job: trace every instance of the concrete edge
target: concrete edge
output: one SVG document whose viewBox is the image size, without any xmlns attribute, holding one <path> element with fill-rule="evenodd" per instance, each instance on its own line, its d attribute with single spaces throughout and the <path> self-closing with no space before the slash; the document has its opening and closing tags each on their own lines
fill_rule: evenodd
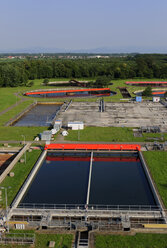
<svg viewBox="0 0 167 248">
<path fill-rule="evenodd" d="M 14 208 L 16 208 L 21 200 L 27 189 L 32 180 L 36 174 L 39 168 L 47 153 L 47 151 L 43 151 L 39 158 L 35 164 L 32 170 L 23 184 L 17 195 L 14 200 L 11 207 Z"/>
<path fill-rule="evenodd" d="M 37 102 L 35 102 L 31 104 L 18 114 L 12 118 L 12 119 L 7 122 L 6 122 L 4 126 L 11 126 L 12 125 L 17 121 L 25 114 L 37 105 Z"/>
<path fill-rule="evenodd" d="M 18 161 L 23 155 L 29 147 L 30 147 L 31 143 L 27 143 L 21 150 L 11 163 L 9 165 L 3 173 L 1 174 L 0 179 L 0 183 L 4 182 L 3 181 L 9 173 L 13 168 Z"/>
</svg>

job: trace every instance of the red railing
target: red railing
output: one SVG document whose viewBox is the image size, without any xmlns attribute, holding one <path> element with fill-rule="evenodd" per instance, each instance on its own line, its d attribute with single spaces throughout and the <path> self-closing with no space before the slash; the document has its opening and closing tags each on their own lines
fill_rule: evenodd
<svg viewBox="0 0 167 248">
<path fill-rule="evenodd" d="M 49 150 L 116 150 L 123 151 L 121 150 L 130 151 L 140 151 L 141 148 L 140 145 L 134 144 L 70 144 L 66 143 L 68 144 L 51 144 L 45 145 L 45 149 L 44 147 L 45 150 L 51 149 Z"/>
<path fill-rule="evenodd" d="M 42 91 L 38 91 L 28 92 L 24 94 L 27 95 L 32 95 L 41 94 L 56 93 L 69 93 L 82 92 L 89 91 L 87 92 L 94 91 L 110 91 L 110 88 L 91 88 L 89 89 L 85 89 L 69 90 L 52 90 Z"/>
<path fill-rule="evenodd" d="M 151 93 L 153 94 L 151 95 L 164 94 L 165 94 L 166 91 L 162 91 L 158 92 L 160 91 L 156 91 Z"/>
</svg>

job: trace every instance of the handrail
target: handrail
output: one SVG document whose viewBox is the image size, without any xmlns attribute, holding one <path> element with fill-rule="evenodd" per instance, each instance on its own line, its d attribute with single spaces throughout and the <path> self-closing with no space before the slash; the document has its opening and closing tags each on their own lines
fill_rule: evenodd
<svg viewBox="0 0 167 248">
<path fill-rule="evenodd" d="M 97 210 L 101 211 L 106 210 L 119 210 L 138 211 L 162 211 L 162 210 L 161 206 L 155 205 L 97 205 L 91 204 L 87 205 L 83 204 L 54 204 L 36 203 L 20 203 L 17 207 L 17 209 L 24 209 L 22 208 L 29 209 L 48 209 L 67 210 L 74 210 L 74 209 L 79 211 L 82 210 L 88 210 L 93 211 Z"/>
</svg>

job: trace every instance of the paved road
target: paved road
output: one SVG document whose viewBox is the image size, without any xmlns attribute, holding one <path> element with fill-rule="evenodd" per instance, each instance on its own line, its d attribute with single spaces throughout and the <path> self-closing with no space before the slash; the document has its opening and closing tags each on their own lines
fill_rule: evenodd
<svg viewBox="0 0 167 248">
<path fill-rule="evenodd" d="M 104 141 L 100 142 L 86 141 L 69 141 L 63 140 L 65 141 L 61 141 L 53 140 L 55 141 L 51 141 L 51 143 L 67 143 L 78 144 L 76 143 L 81 144 L 86 144 L 84 143 L 89 144 L 134 144 L 147 145 L 145 144 L 150 145 L 154 143 L 155 142 L 102 142 Z M 0 143 L 6 143 L 10 144 L 14 143 L 18 144 L 19 143 L 24 144 L 24 142 L 23 140 L 18 141 L 14 140 L 10 140 L 6 141 L 0 140 Z M 45 141 L 41 141 L 41 140 L 39 141 L 26 141 L 25 143 L 34 142 L 32 143 L 39 144 L 45 144 Z M 160 142 L 159 142 L 157 143 L 162 143 Z"/>
</svg>

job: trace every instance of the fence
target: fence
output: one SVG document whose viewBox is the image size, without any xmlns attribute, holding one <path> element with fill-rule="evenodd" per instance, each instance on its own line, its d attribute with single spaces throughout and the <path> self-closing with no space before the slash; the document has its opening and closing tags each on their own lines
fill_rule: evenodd
<svg viewBox="0 0 167 248">
<path fill-rule="evenodd" d="M 55 204 L 29 203 L 20 203 L 17 208 L 33 209 L 49 209 L 66 210 L 70 210 L 74 209 L 75 210 L 117 210 L 119 211 L 123 210 L 132 211 L 162 211 L 162 210 L 161 206 L 153 205 L 95 205 L 91 204 L 87 205 L 81 204 Z"/>
<path fill-rule="evenodd" d="M 27 244 L 30 245 L 35 243 L 35 234 L 25 233 L 8 233 L 3 236 L 1 236 L 0 239 L 0 244 L 10 244 L 8 243 L 23 245 Z"/>
</svg>

